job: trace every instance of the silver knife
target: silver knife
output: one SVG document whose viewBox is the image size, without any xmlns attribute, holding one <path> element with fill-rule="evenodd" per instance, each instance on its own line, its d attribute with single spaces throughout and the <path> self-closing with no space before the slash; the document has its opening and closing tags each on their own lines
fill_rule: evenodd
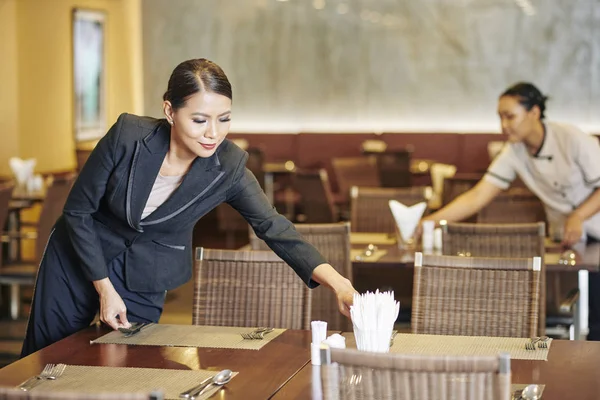
<svg viewBox="0 0 600 400">
<path fill-rule="evenodd" d="M 189 389 L 181 393 L 180 393 L 179 397 L 182 398 L 189 398 L 191 394 L 202 389 L 206 386 L 211 383 L 214 377 L 215 376 L 210 376 L 212 377 L 207 378 L 200 383 L 200 384 Z"/>
</svg>

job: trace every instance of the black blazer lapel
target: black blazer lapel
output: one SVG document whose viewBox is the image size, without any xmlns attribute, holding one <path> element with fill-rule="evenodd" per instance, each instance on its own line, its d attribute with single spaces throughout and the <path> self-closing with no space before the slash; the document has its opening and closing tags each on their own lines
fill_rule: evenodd
<svg viewBox="0 0 600 400">
<path fill-rule="evenodd" d="M 129 175 L 126 196 L 126 214 L 128 223 L 134 230 L 143 231 L 140 224 L 141 215 L 146 204 L 152 188 L 157 177 L 169 147 L 170 139 L 170 128 L 166 123 L 162 123 L 157 128 L 144 138 L 136 142 L 135 150 Z"/>
<path fill-rule="evenodd" d="M 189 207 L 211 190 L 218 181 L 222 178 L 225 173 L 222 169 L 216 152 L 210 158 L 196 158 L 189 170 L 184 177 L 180 185 L 167 200 L 145 219 L 140 224 L 141 226 L 152 225 L 164 222 L 174 217 Z"/>
</svg>

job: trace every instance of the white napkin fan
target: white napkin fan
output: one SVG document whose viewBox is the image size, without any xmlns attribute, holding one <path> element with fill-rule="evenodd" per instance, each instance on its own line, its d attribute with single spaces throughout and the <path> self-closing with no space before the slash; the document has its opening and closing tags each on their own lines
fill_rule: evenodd
<svg viewBox="0 0 600 400">
<path fill-rule="evenodd" d="M 390 200 L 389 205 L 402 239 L 404 243 L 409 243 L 413 236 L 416 228 L 427 206 L 426 202 L 421 202 L 409 207 L 406 206 L 395 200 Z"/>
</svg>

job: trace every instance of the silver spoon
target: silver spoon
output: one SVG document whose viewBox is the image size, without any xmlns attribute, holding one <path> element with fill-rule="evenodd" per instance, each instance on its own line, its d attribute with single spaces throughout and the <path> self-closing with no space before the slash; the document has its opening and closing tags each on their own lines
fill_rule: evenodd
<svg viewBox="0 0 600 400">
<path fill-rule="evenodd" d="M 523 390 L 521 394 L 521 398 L 525 400 L 537 400 L 539 399 L 541 395 L 541 391 L 538 385 L 532 384 L 526 386 Z"/>
<path fill-rule="evenodd" d="M 225 369 L 220 372 L 214 376 L 211 383 L 206 386 L 196 393 L 191 393 L 189 398 L 193 400 L 201 395 L 212 385 L 222 386 L 226 384 L 231 380 L 233 376 L 233 372 L 229 369 Z"/>
</svg>

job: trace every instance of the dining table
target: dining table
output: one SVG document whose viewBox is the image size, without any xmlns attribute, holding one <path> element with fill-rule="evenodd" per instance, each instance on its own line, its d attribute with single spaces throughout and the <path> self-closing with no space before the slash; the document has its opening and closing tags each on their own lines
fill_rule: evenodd
<svg viewBox="0 0 600 400">
<path fill-rule="evenodd" d="M 0 386 L 14 387 L 29 378 L 40 373 L 47 363 L 61 363 L 72 365 L 115 367 L 131 367 L 173 370 L 208 370 L 217 372 L 226 368 L 239 373 L 213 397 L 226 400 L 237 399 L 322 399 L 320 367 L 312 365 L 310 361 L 311 332 L 307 330 L 287 330 L 257 350 L 110 344 L 91 344 L 92 341 L 110 332 L 110 328 L 96 324 L 87 328 L 0 369 Z M 596 375 L 600 357 L 600 342 L 553 340 L 548 351 L 547 360 L 531 360 L 511 359 L 512 384 L 545 384 L 542 400 L 575 399 L 582 400 L 597 399 L 600 392 L 600 382 Z M 354 347 L 351 331 L 344 334 L 348 347 Z"/>
<path fill-rule="evenodd" d="M 548 355 L 548 361 L 511 359 L 511 383 L 526 385 L 533 384 L 544 385 L 544 390 L 540 400 L 563 400 L 567 399 L 588 400 L 594 400 L 600 398 L 600 381 L 597 377 L 597 371 L 600 360 L 600 342 L 580 341 L 553 340 Z M 308 364 L 276 393 L 272 400 L 323 400 L 320 366 L 315 366 Z"/>
<path fill-rule="evenodd" d="M 403 247 L 398 245 L 395 234 L 372 232 L 352 232 L 350 237 L 352 266 L 352 280 L 356 289 L 360 292 L 379 290 L 393 290 L 398 301 L 410 303 L 412 298 L 412 289 L 414 261 L 415 252 L 421 251 L 425 254 L 442 254 L 441 250 L 437 249 L 423 251 L 419 246 Z M 545 245 L 544 263 L 547 271 L 553 271 L 577 274 L 577 279 L 579 292 L 574 325 L 574 336 L 577 340 L 588 333 L 588 303 L 589 295 L 588 276 L 589 272 L 600 272 L 600 242 L 580 242 L 573 246 L 568 255 L 559 244 L 547 239 Z M 411 315 L 406 315 L 400 318 L 408 319 Z"/>
<path fill-rule="evenodd" d="M 311 332 L 307 330 L 287 330 L 258 350 L 137 345 L 115 344 L 91 344 L 91 341 L 111 332 L 105 325 L 96 324 L 63 339 L 7 366 L 0 370 L 0 386 L 16 386 L 41 372 L 46 364 L 58 364 L 115 367 L 129 367 L 180 370 L 208 370 L 217 372 L 227 368 L 238 373 L 219 393 L 218 399 L 268 399 L 279 390 L 310 361 Z M 154 390 L 149 382 L 148 392 Z M 198 382 L 190 382 L 191 387 Z"/>
</svg>

